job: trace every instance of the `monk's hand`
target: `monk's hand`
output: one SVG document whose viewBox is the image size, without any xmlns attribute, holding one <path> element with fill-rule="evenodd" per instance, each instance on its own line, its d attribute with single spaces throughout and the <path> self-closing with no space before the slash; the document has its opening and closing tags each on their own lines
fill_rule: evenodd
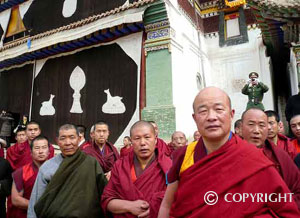
<svg viewBox="0 0 300 218">
<path fill-rule="evenodd" d="M 149 218 L 150 214 L 150 210 L 148 207 L 148 209 L 139 215 L 138 214 L 138 218 Z"/>
<path fill-rule="evenodd" d="M 131 201 L 130 212 L 131 213 L 136 216 L 138 216 L 138 217 L 149 209 L 149 203 L 143 200 L 138 200 L 134 201 Z"/>
<path fill-rule="evenodd" d="M 111 177 L 111 171 L 110 171 L 106 173 L 105 174 L 107 181 L 109 181 Z"/>
</svg>

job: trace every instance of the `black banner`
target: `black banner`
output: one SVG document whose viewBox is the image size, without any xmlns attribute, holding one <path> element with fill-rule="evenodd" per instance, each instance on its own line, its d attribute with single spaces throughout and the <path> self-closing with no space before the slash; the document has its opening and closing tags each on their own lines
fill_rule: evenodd
<svg viewBox="0 0 300 218">
<path fill-rule="evenodd" d="M 118 7 L 122 6 L 127 0 L 78 0 L 76 5 L 73 0 L 34 0 L 30 7 L 24 16 L 24 23 L 27 30 L 30 30 L 30 35 L 33 35 L 60 27 L 80 20 L 96 14 L 100 14 L 104 12 L 109 11 Z M 133 1 L 131 0 L 130 2 L 135 2 Z"/>
<path fill-rule="evenodd" d="M 124 130 L 132 117 L 136 108 L 137 98 L 137 65 L 122 49 L 119 45 L 113 44 L 90 49 L 75 54 L 48 60 L 42 68 L 35 80 L 34 87 L 32 118 L 40 122 L 44 133 L 53 141 L 55 137 L 55 132 L 59 126 L 66 123 L 79 124 L 84 124 L 88 129 L 97 121 L 103 120 L 109 124 L 110 128 L 110 141 L 114 143 Z M 70 113 L 76 97 L 73 98 L 74 92 L 76 89 L 80 91 L 80 105 L 83 113 Z M 78 81 L 74 73 L 81 74 Z M 70 86 L 70 76 L 72 81 Z"/>
</svg>

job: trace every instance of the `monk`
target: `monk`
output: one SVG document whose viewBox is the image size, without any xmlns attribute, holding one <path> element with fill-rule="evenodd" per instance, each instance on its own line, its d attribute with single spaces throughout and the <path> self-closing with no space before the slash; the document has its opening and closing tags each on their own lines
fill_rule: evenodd
<svg viewBox="0 0 300 218">
<path fill-rule="evenodd" d="M 187 141 L 186 137 L 184 133 L 180 131 L 175 131 L 172 135 L 171 139 L 172 145 L 173 150 L 177 150 L 179 148 L 183 146 L 186 146 L 188 141 Z"/>
<path fill-rule="evenodd" d="M 88 143 L 90 142 L 86 141 L 85 135 L 86 131 L 86 127 L 83 125 L 77 125 L 76 127 L 79 133 L 80 142 L 79 143 L 79 147 L 82 146 L 84 146 Z"/>
<path fill-rule="evenodd" d="M 242 120 L 240 119 L 238 119 L 234 124 L 234 133 L 238 136 L 242 138 L 243 138 L 242 135 L 242 129 L 241 131 L 242 127 L 241 129 L 242 124 Z"/>
<path fill-rule="evenodd" d="M 300 214 L 296 205 L 292 198 L 285 202 L 272 202 L 268 199 L 260 202 L 256 199 L 248 198 L 244 198 L 245 201 L 233 202 L 232 194 L 241 193 L 250 193 L 254 194 L 263 193 L 267 195 L 274 193 L 277 195 L 291 194 L 289 190 L 274 167 L 273 163 L 267 159 L 261 151 L 235 135 L 230 131 L 231 127 L 231 123 L 234 115 L 234 111 L 231 107 L 230 98 L 225 92 L 215 87 L 208 87 L 201 90 L 195 98 L 193 105 L 194 112 L 193 117 L 199 131 L 202 136 L 195 146 L 189 146 L 178 149 L 174 154 L 173 165 L 168 173 L 168 186 L 159 213 L 159 218 L 178 217 L 187 217 L 191 218 L 208 217 L 251 217 L 260 216 L 271 217 L 271 214 L 283 217 L 299 217 Z M 214 202 L 216 205 L 209 205 Z"/>
<path fill-rule="evenodd" d="M 149 121 L 153 126 L 155 130 L 155 134 L 157 138 L 156 147 L 161 147 L 162 151 L 168 156 L 171 156 L 172 152 L 172 149 L 170 147 L 163 139 L 159 138 L 159 130 L 158 126 L 155 121 Z"/>
<path fill-rule="evenodd" d="M 30 145 L 33 139 L 39 135 L 41 134 L 41 130 L 40 126 L 37 122 L 33 121 L 31 121 L 27 123 L 26 130 L 27 141 L 23 143 L 17 143 L 7 149 L 7 160 L 9 161 L 11 166 L 13 170 L 15 170 L 23 166 L 32 162 Z M 54 155 L 54 149 L 52 145 L 51 144 L 49 148 L 50 153 L 49 158 L 52 158 Z"/>
<path fill-rule="evenodd" d="M 103 170 L 106 174 L 108 180 L 110 177 L 110 172 L 112 168 L 115 161 L 119 159 L 119 154 L 117 150 L 113 144 L 109 142 L 108 143 L 109 132 L 109 128 L 107 123 L 103 122 L 97 122 L 94 126 L 94 131 L 92 132 L 93 138 L 94 139 L 93 144 L 91 144 L 82 149 L 83 152 L 95 158 L 99 163 Z"/>
<path fill-rule="evenodd" d="M 261 148 L 264 154 L 268 159 L 274 163 L 277 170 L 288 187 L 293 195 L 293 197 L 300 210 L 300 173 L 293 161 L 289 156 L 287 152 L 282 149 L 275 146 L 271 141 L 267 139 L 268 133 L 268 119 L 266 114 L 260 109 L 256 108 L 252 108 L 244 112 L 242 116 L 242 130 L 245 140 L 252 144 L 256 145 L 256 147 Z"/>
<path fill-rule="evenodd" d="M 21 127 L 20 127 L 16 129 L 15 138 L 17 143 L 20 144 L 25 143 L 28 139 L 26 133 L 26 126 L 25 128 Z"/>
<path fill-rule="evenodd" d="M 79 139 L 79 134 L 75 126 L 70 124 L 65 124 L 58 129 L 57 142 L 62 153 L 55 156 L 55 157 L 47 161 L 41 166 L 31 195 L 27 215 L 28 218 L 35 217 L 51 218 L 58 217 L 88 217 L 90 218 L 103 217 L 102 211 L 100 205 L 101 194 L 106 183 L 106 179 L 100 166 L 95 159 L 85 154 L 78 149 Z"/>
<path fill-rule="evenodd" d="M 11 193 L 12 204 L 18 209 L 13 210 L 11 216 L 19 218 L 27 218 L 27 210 L 29 201 L 33 186 L 37 176 L 39 167 L 48 159 L 49 153 L 49 143 L 46 137 L 40 135 L 33 139 L 31 146 L 32 159 L 32 163 L 27 164 L 24 166 L 16 170 L 13 174 L 13 183 Z"/>
<path fill-rule="evenodd" d="M 198 130 L 196 131 L 195 131 L 193 135 L 194 141 L 198 141 L 200 139 L 201 135 Z"/>
<path fill-rule="evenodd" d="M 291 130 L 295 138 L 292 141 L 293 146 L 296 148 L 297 153 L 300 153 L 300 114 L 296 114 L 298 115 L 295 115 L 291 118 L 290 123 Z"/>
<path fill-rule="evenodd" d="M 108 184 L 105 188 L 102 197 L 102 207 L 106 213 L 112 213 L 115 218 L 125 217 L 123 218 L 145 217 L 156 218 L 160 205 L 162 199 L 165 193 L 166 185 L 165 175 L 171 165 L 171 159 L 165 155 L 156 145 L 156 137 L 154 128 L 149 122 L 143 121 L 138 121 L 130 128 L 130 136 L 132 140 L 133 151 L 121 159 L 116 162 L 113 168 L 111 178 Z"/>
<path fill-rule="evenodd" d="M 91 140 L 86 140 L 85 143 L 84 143 L 79 146 L 80 149 L 82 150 L 87 147 L 94 143 L 94 133 L 93 135 L 95 127 L 94 125 L 93 125 L 90 130 L 90 135 L 89 133 L 90 139 Z M 78 130 L 80 134 L 80 129 L 78 129 Z"/>
<path fill-rule="evenodd" d="M 124 146 L 121 148 L 120 152 L 120 156 L 121 158 L 125 156 L 131 152 L 132 150 L 131 142 L 131 138 L 129 136 L 125 136 L 123 140 L 123 142 Z"/>
<path fill-rule="evenodd" d="M 24 166 L 24 165 L 32 163 L 32 160 L 30 144 L 31 144 L 34 138 L 41 134 L 41 129 L 39 123 L 38 123 L 34 121 L 29 121 L 26 126 L 26 131 L 25 129 L 27 140 L 24 142 L 20 141 L 20 143 L 17 142 L 16 144 L 12 146 L 7 149 L 7 155 L 6 157 L 10 164 L 13 170 L 14 171 Z M 7 218 L 14 218 L 13 214 L 14 210 L 18 210 L 18 208 L 12 205 L 11 199 L 10 195 L 8 198 L 7 205 Z M 52 145 L 49 146 L 49 151 L 50 153 L 48 157 L 49 159 L 53 157 L 54 155 L 54 149 Z"/>
<path fill-rule="evenodd" d="M 264 112 L 267 115 L 268 121 L 268 134 L 267 136 L 268 140 L 269 140 L 274 143 L 275 146 L 282 149 L 288 153 L 290 157 L 294 160 L 294 157 L 295 159 L 297 153 L 295 148 L 288 137 L 279 133 L 280 127 L 280 119 L 278 113 L 274 111 L 270 110 Z"/>
</svg>

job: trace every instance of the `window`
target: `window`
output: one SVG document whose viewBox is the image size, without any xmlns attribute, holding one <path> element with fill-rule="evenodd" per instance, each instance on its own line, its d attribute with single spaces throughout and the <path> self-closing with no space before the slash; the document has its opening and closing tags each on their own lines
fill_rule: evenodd
<svg viewBox="0 0 300 218">
<path fill-rule="evenodd" d="M 233 18 L 235 19 L 230 19 L 226 20 L 226 38 L 228 38 L 238 36 L 240 35 L 239 18 Z"/>
</svg>

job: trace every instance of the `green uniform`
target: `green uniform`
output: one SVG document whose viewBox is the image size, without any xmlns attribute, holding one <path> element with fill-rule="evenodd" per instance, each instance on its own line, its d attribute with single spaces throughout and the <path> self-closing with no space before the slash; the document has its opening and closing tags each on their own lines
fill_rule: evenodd
<svg viewBox="0 0 300 218">
<path fill-rule="evenodd" d="M 248 95 L 248 101 L 246 110 L 248 110 L 250 108 L 258 108 L 264 110 L 264 105 L 263 107 L 262 101 L 264 93 L 268 91 L 269 89 L 266 85 L 261 82 L 259 82 L 258 85 L 251 86 L 248 84 L 247 84 L 243 87 L 242 92 L 243 94 Z"/>
</svg>

